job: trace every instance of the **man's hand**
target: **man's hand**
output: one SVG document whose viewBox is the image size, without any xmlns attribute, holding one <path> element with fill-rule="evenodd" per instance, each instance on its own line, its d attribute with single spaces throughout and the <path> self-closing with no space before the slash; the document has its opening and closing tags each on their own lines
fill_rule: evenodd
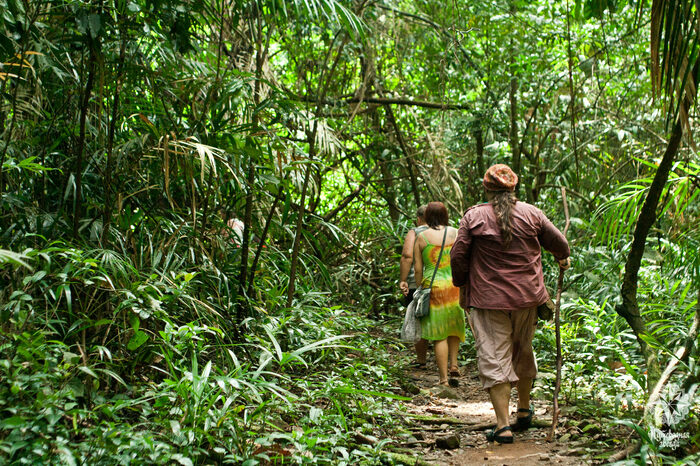
<svg viewBox="0 0 700 466">
<path fill-rule="evenodd" d="M 404 296 L 407 296 L 409 292 L 409 287 L 407 282 L 405 281 L 401 281 L 399 284 L 399 286 Z"/>
<path fill-rule="evenodd" d="M 567 259 L 560 260 L 558 261 L 561 269 L 566 270 L 569 268 L 570 268 L 571 263 L 570 258 L 565 258 Z"/>
</svg>

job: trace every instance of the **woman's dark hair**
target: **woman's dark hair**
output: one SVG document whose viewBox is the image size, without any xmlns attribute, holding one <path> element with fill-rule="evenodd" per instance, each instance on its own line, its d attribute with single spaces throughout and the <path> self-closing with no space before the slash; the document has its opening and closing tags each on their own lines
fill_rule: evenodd
<svg viewBox="0 0 700 466">
<path fill-rule="evenodd" d="M 490 194 L 490 198 L 489 202 L 492 204 L 497 220 L 499 226 L 501 230 L 502 242 L 507 249 L 510 245 L 512 240 L 512 218 L 511 216 L 512 210 L 517 200 L 514 193 L 510 191 L 501 191 L 497 192 L 487 192 Z"/>
<path fill-rule="evenodd" d="M 444 226 L 448 225 L 448 214 L 446 208 L 442 202 L 431 202 L 427 204 L 425 212 L 424 219 L 427 225 L 431 228 L 435 228 L 439 226 Z"/>
</svg>

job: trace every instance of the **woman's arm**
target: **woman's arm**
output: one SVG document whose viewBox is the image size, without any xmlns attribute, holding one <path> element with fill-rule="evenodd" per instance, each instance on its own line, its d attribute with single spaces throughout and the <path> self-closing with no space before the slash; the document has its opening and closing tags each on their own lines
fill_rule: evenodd
<svg viewBox="0 0 700 466">
<path fill-rule="evenodd" d="M 423 266 L 422 251 L 425 247 L 426 244 L 424 239 L 419 235 L 416 239 L 414 245 L 414 250 L 413 259 L 414 269 L 416 284 L 421 287 L 423 279 Z"/>
</svg>

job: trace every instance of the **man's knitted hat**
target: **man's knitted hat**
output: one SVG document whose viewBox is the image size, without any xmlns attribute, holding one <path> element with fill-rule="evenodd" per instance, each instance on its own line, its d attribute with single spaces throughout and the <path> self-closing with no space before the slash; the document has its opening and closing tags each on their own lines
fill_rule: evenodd
<svg viewBox="0 0 700 466">
<path fill-rule="evenodd" d="M 510 167 L 504 164 L 495 164 L 488 169 L 483 179 L 483 184 L 486 190 L 498 192 L 499 191 L 514 191 L 518 181 L 518 176 L 514 173 Z"/>
</svg>

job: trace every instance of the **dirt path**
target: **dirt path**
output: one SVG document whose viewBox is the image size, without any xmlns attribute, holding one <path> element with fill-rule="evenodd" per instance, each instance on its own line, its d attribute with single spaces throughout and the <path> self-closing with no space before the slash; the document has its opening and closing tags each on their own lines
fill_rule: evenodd
<svg viewBox="0 0 700 466">
<path fill-rule="evenodd" d="M 407 389 L 415 393 L 411 401 L 405 402 L 408 414 L 407 418 L 412 421 L 412 434 L 402 446 L 401 453 L 433 465 L 516 465 L 520 466 L 550 464 L 589 464 L 593 461 L 585 456 L 586 450 L 582 444 L 568 440 L 575 436 L 569 435 L 566 442 L 550 443 L 546 439 L 551 423 L 551 403 L 535 400 L 535 426 L 523 433 L 515 433 L 515 442 L 509 446 L 486 442 L 484 431 L 491 428 L 495 420 L 493 410 L 486 393 L 481 387 L 475 367 L 463 367 L 458 388 L 436 388 L 438 377 L 434 362 L 429 361 L 426 369 L 411 369 L 407 374 Z M 562 426 L 556 433 L 566 436 L 567 428 Z M 511 402 L 511 413 L 516 409 L 514 395 Z M 565 417 L 560 425 L 565 425 Z"/>
</svg>

